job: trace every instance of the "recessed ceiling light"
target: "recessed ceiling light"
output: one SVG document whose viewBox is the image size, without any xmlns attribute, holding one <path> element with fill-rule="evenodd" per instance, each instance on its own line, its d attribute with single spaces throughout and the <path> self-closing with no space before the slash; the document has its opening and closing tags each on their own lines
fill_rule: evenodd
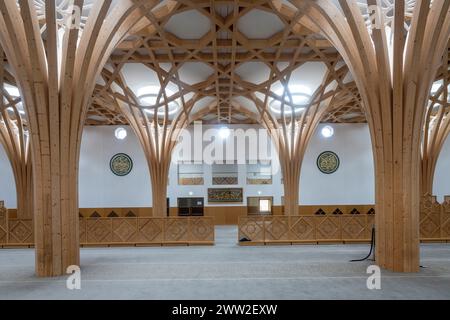
<svg viewBox="0 0 450 320">
<path fill-rule="evenodd" d="M 306 86 L 302 85 L 288 85 L 288 91 L 284 93 L 284 88 L 275 91 L 275 94 L 280 97 L 284 96 L 284 100 L 287 103 L 295 106 L 295 113 L 299 113 L 305 110 L 306 107 L 310 104 L 312 96 L 312 92 L 310 88 Z M 270 104 L 270 108 L 274 113 L 278 114 L 282 114 L 282 101 L 273 98 Z M 284 113 L 288 114 L 292 113 L 292 107 L 288 105 L 284 104 Z"/>
<path fill-rule="evenodd" d="M 223 139 L 227 139 L 230 135 L 231 134 L 230 129 L 226 127 L 221 127 L 223 128 L 220 128 L 218 133 L 221 138 Z"/>
<path fill-rule="evenodd" d="M 326 127 L 322 128 L 321 133 L 324 138 L 329 138 L 333 136 L 334 134 L 334 129 L 330 126 L 324 126 Z"/>
<path fill-rule="evenodd" d="M 156 86 L 147 86 L 138 90 L 137 95 L 140 104 L 142 104 L 142 107 L 151 107 L 156 105 L 160 103 L 164 105 L 158 109 L 158 116 L 164 116 L 166 112 L 166 107 L 164 103 L 164 97 L 162 93 L 158 100 L 158 96 L 160 93 L 160 87 Z M 174 100 L 174 101 L 169 102 L 168 107 L 168 115 L 170 116 L 174 114 L 178 111 L 180 107 L 178 102 Z M 171 97 L 174 93 L 169 89 L 166 88 L 165 93 L 167 97 Z M 149 108 L 145 110 L 148 114 L 153 114 L 153 109 Z"/>
<path fill-rule="evenodd" d="M 126 129 L 125 129 L 121 127 L 120 127 L 115 130 L 115 137 L 119 140 L 123 140 L 127 137 L 127 133 Z"/>
</svg>

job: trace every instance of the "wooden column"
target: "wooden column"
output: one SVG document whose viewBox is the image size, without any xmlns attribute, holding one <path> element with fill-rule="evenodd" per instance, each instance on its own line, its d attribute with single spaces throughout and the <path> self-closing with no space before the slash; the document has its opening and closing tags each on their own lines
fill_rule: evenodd
<svg viewBox="0 0 450 320">
<path fill-rule="evenodd" d="M 309 143 L 324 115 L 332 109 L 337 98 L 344 100 L 343 96 L 353 96 L 348 84 L 344 84 L 343 80 L 348 73 L 348 69 L 345 65 L 337 68 L 338 57 L 336 60 L 327 62 L 327 71 L 320 86 L 316 90 L 312 96 L 310 102 L 297 112 L 297 107 L 293 101 L 292 94 L 289 90 L 289 83 L 292 72 L 299 66 L 291 65 L 291 69 L 284 78 L 280 80 L 285 89 L 281 97 L 276 97 L 269 87 L 266 93 L 265 101 L 260 100 L 253 93 L 249 96 L 255 103 L 259 111 L 259 120 L 268 131 L 277 149 L 283 176 L 285 215 L 295 216 L 299 214 L 299 203 L 300 181 L 302 163 Z M 281 115 L 276 115 L 268 106 L 269 96 L 275 97 L 281 103 Z M 321 53 L 318 49 L 313 48 L 320 57 Z"/>
<path fill-rule="evenodd" d="M 319 0 L 295 1 L 290 1 L 307 13 L 303 23 L 320 30 L 340 52 L 352 72 L 363 100 L 372 136 L 376 174 L 376 255 L 378 265 L 389 270 L 404 272 L 417 272 L 419 268 L 419 246 L 420 154 L 424 121 L 428 96 L 450 35 L 450 26 L 449 1 L 416 1 L 414 10 L 409 18 L 405 17 L 405 1 L 394 1 L 393 9 L 394 15 L 392 19 L 382 15 L 375 16 L 373 23 L 369 21 L 373 14 L 363 15 L 366 11 L 362 11 L 356 0 L 339 0 L 340 10 L 331 1 Z M 380 1 L 368 0 L 367 6 L 380 6 Z M 387 27 L 392 28 L 393 32 L 392 38 L 386 34 Z"/>
<path fill-rule="evenodd" d="M 189 101 L 185 101 L 185 94 L 178 76 L 178 66 L 174 65 L 171 70 L 167 71 L 168 77 L 163 76 L 164 71 L 157 62 L 146 65 L 153 70 L 159 79 L 159 93 L 155 94 L 155 105 L 143 105 L 143 103 L 128 86 L 124 77 L 119 67 L 112 73 L 104 68 L 102 75 L 108 86 L 98 86 L 95 98 L 115 104 L 125 117 L 138 138 L 144 151 L 151 176 L 153 217 L 167 217 L 167 194 L 168 178 L 172 154 L 182 130 L 186 128 L 191 121 L 189 115 L 194 105 L 198 100 L 200 94 L 195 94 Z M 166 86 L 174 80 L 180 92 L 167 97 Z M 175 114 L 169 114 L 170 106 L 173 102 L 180 106 Z M 121 92 L 114 91 L 111 84 L 121 88 Z"/>
<path fill-rule="evenodd" d="M 36 275 L 41 276 L 56 276 L 64 274 L 69 265 L 79 265 L 78 202 L 78 164 L 82 133 L 86 112 L 91 100 L 96 78 L 109 55 L 116 45 L 143 16 L 144 12 L 153 8 L 159 1 L 119 1 L 113 9 L 111 0 L 95 0 L 90 7 L 83 7 L 84 0 L 76 0 L 65 8 L 57 8 L 56 1 L 39 2 L 22 0 L 7 0 L 0 2 L 0 42 L 12 67 L 24 102 L 29 124 L 34 186 L 34 224 L 36 256 Z"/>
</svg>

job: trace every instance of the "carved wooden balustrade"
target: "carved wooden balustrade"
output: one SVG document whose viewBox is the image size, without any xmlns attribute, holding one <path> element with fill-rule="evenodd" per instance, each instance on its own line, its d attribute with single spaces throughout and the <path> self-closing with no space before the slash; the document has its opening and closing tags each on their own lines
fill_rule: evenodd
<svg viewBox="0 0 450 320">
<path fill-rule="evenodd" d="M 5 207 L 4 206 L 4 202 L 2 201 L 0 201 L 0 244 L 2 243 L 6 243 L 8 236 L 8 222 L 7 211 Z"/>
<path fill-rule="evenodd" d="M 445 196 L 443 204 L 437 203 L 436 196 L 426 195 L 421 198 L 420 211 L 420 238 L 424 241 L 436 241 L 434 240 L 450 241 L 450 196 Z"/>
<path fill-rule="evenodd" d="M 365 214 L 363 215 L 318 216 L 309 215 L 305 216 L 255 216 L 241 217 L 239 223 L 239 240 L 245 239 L 248 241 L 240 241 L 240 244 L 258 244 L 283 243 L 287 244 L 296 243 L 307 243 L 330 242 L 342 243 L 351 242 L 366 242 L 370 241 L 372 227 L 374 223 L 374 216 Z"/>
<path fill-rule="evenodd" d="M 375 214 L 350 214 L 350 213 L 335 215 L 315 213 L 317 215 L 290 216 L 248 216 L 239 218 L 239 231 L 238 240 L 246 240 L 240 241 L 240 245 L 312 243 L 324 243 L 328 242 L 335 243 L 369 242 L 371 238 L 371 231 L 375 221 Z M 425 242 L 450 242 L 450 196 L 446 196 L 442 204 L 438 203 L 435 196 L 426 195 L 421 198 L 420 223 L 420 241 Z"/>
<path fill-rule="evenodd" d="M 80 242 L 81 246 L 113 246 L 117 245 L 124 246 L 167 245 L 173 244 L 188 245 L 214 245 L 214 222 L 212 218 L 202 217 L 159 218 L 145 217 L 120 217 L 118 218 L 81 218 L 79 227 L 80 231 Z M 33 226 L 31 220 L 27 220 L 9 219 L 9 223 L 3 216 L 0 209 L 0 247 L 29 246 L 33 246 Z"/>
</svg>

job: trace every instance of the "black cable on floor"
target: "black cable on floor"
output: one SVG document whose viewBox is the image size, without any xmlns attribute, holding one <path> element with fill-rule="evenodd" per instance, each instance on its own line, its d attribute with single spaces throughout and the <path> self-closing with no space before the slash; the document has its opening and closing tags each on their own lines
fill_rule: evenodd
<svg viewBox="0 0 450 320">
<path fill-rule="evenodd" d="M 371 245 L 370 250 L 368 255 L 362 259 L 357 259 L 349 261 L 351 262 L 361 262 L 369 259 L 372 254 L 373 251 L 375 247 L 375 228 L 373 225 L 372 230 Z M 373 261 L 375 261 L 375 259 L 370 259 Z"/>
</svg>

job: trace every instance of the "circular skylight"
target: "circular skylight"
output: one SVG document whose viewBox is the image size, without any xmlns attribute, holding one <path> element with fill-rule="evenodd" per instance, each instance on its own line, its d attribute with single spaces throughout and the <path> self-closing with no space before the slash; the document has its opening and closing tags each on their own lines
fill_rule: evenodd
<svg viewBox="0 0 450 320">
<path fill-rule="evenodd" d="M 270 108 L 273 112 L 277 114 L 281 114 L 283 110 L 283 104 L 284 106 L 284 113 L 289 114 L 293 112 L 292 105 L 294 106 L 294 112 L 299 113 L 303 111 L 311 102 L 312 94 L 311 89 L 303 85 L 290 85 L 285 93 L 283 88 L 275 92 L 275 94 L 282 98 L 284 94 L 284 99 L 286 103 L 282 103 L 282 101 L 278 99 L 273 99 L 270 103 Z"/>
<path fill-rule="evenodd" d="M 140 103 L 144 108 L 148 108 L 146 111 L 148 113 L 153 113 L 153 109 L 149 107 L 151 107 L 156 105 L 164 102 L 164 97 L 161 93 L 161 95 L 158 102 L 158 96 L 160 93 L 160 87 L 156 86 L 149 86 L 141 88 L 138 92 L 138 98 Z M 169 116 L 174 114 L 178 111 L 180 107 L 178 101 L 171 101 L 168 105 L 168 114 Z M 166 106 L 158 107 L 158 116 L 164 116 L 166 111 Z M 174 93 L 171 90 L 167 89 L 165 91 L 167 97 L 171 97 Z"/>
</svg>

